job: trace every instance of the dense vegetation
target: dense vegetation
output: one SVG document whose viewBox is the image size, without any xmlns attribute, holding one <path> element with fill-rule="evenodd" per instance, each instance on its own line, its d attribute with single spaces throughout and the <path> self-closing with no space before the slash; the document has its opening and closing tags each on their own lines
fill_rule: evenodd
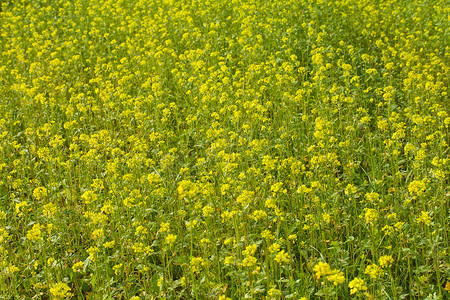
<svg viewBox="0 0 450 300">
<path fill-rule="evenodd" d="M 0 2 L 0 296 L 4 299 L 351 299 L 448 299 L 450 290 L 449 235 L 450 162 L 449 155 L 449 8 L 445 1 L 367 0 L 233 0 L 229 1 L 171 0 L 21 0 Z"/>
</svg>

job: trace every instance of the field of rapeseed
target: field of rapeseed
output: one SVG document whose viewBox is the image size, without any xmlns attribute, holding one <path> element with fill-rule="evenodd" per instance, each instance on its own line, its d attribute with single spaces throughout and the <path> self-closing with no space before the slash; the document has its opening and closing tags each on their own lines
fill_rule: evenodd
<svg viewBox="0 0 450 300">
<path fill-rule="evenodd" d="M 0 299 L 419 299 L 450 299 L 450 242 L 449 235 L 450 164 L 449 37 L 449 8 L 445 0 L 333 0 L 176 0 L 2 0 L 0 16 Z"/>
</svg>

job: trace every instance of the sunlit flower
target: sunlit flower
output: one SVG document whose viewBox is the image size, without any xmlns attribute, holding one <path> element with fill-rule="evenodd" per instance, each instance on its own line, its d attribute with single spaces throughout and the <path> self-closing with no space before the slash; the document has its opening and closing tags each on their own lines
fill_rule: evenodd
<svg viewBox="0 0 450 300">
<path fill-rule="evenodd" d="M 358 292 L 359 291 L 366 291 L 367 289 L 366 282 L 365 284 L 364 280 L 357 277 L 350 281 L 349 285 L 350 290 L 350 294 L 354 294 Z"/>
<path fill-rule="evenodd" d="M 33 190 L 33 195 L 36 199 L 41 200 L 45 198 L 48 194 L 48 190 L 44 187 L 38 187 Z"/>
<path fill-rule="evenodd" d="M 72 269 L 74 273 L 81 272 L 84 266 L 84 263 L 82 262 L 78 262 L 72 265 Z"/>
<path fill-rule="evenodd" d="M 364 273 L 369 275 L 370 277 L 375 279 L 381 275 L 383 271 L 382 270 L 379 266 L 375 264 L 370 264 L 372 265 L 367 266 Z"/>
<path fill-rule="evenodd" d="M 169 234 L 168 234 L 165 239 L 165 243 L 171 247 L 176 240 L 177 239 L 177 235 Z"/>
<path fill-rule="evenodd" d="M 331 272 L 332 272 L 329 264 L 328 263 L 320 262 L 318 264 L 314 266 L 313 271 L 315 272 L 315 276 L 319 279 L 322 277 L 320 276 L 325 276 L 331 274 Z"/>
<path fill-rule="evenodd" d="M 27 233 L 27 239 L 30 240 L 42 240 L 43 238 L 41 235 L 41 228 L 40 224 L 34 224 L 32 228 Z"/>
<path fill-rule="evenodd" d="M 384 255 L 379 258 L 379 263 L 382 268 L 389 267 L 394 261 L 394 259 L 389 255 Z"/>
<path fill-rule="evenodd" d="M 242 263 L 244 267 L 250 267 L 256 265 L 257 261 L 258 260 L 254 257 L 250 255 L 245 257 Z"/>
<path fill-rule="evenodd" d="M 65 283 L 60 282 L 55 284 L 50 288 L 50 293 L 54 296 L 58 298 L 65 298 L 70 297 L 72 296 L 71 292 L 70 294 L 71 288 Z"/>
<path fill-rule="evenodd" d="M 284 251 L 285 250 L 281 250 L 275 257 L 275 261 L 280 264 L 285 263 L 289 261 L 289 254 Z"/>
<path fill-rule="evenodd" d="M 201 257 L 192 257 L 190 261 L 190 265 L 191 265 L 192 272 L 197 273 L 200 271 L 201 266 L 204 262 L 203 258 Z"/>
<path fill-rule="evenodd" d="M 426 226 L 430 225 L 431 221 L 432 221 L 431 217 L 430 217 L 428 212 L 424 211 L 422 211 L 420 215 L 421 216 L 418 216 L 416 220 L 418 224 L 422 223 L 426 225 Z"/>
</svg>

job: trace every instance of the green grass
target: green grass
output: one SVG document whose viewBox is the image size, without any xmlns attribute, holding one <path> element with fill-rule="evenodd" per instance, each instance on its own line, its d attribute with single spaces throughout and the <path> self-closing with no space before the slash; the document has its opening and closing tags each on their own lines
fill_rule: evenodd
<svg viewBox="0 0 450 300">
<path fill-rule="evenodd" d="M 449 234 L 450 137 L 448 8 L 443 1 L 368 0 L 316 1 L 103 1 L 22 0 L 1 2 L 0 29 L 0 299 L 9 299 L 381 299 L 447 299 L 450 295 Z"/>
</svg>

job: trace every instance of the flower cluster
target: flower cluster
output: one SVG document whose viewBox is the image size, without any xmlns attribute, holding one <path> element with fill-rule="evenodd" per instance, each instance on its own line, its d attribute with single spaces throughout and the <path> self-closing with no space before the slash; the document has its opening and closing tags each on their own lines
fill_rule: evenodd
<svg viewBox="0 0 450 300">
<path fill-rule="evenodd" d="M 362 0 L 234 0 L 230 1 L 146 0 L 42 0 L 38 1 L 0 1 L 0 278 L 3 299 L 40 298 L 197 299 L 298 299 L 401 298 L 406 292 L 409 298 L 446 297 L 448 244 L 450 153 L 449 143 L 450 119 L 448 99 L 449 55 L 447 22 L 449 10 L 446 1 Z"/>
</svg>

